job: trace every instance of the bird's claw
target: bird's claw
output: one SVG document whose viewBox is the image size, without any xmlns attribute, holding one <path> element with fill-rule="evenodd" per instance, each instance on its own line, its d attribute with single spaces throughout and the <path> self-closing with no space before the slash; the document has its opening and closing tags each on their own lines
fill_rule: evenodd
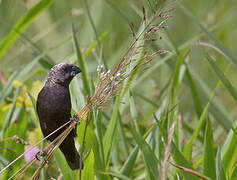
<svg viewBox="0 0 237 180">
<path fill-rule="evenodd" d="M 70 118 L 71 121 L 75 121 L 79 126 L 80 124 L 80 120 L 79 122 L 77 114 L 73 114 L 73 118 Z"/>
<path fill-rule="evenodd" d="M 48 154 L 44 151 L 40 151 L 35 154 L 35 157 L 39 162 L 40 160 L 41 155 L 43 157 L 44 157 Z"/>
<path fill-rule="evenodd" d="M 49 164 L 49 160 L 45 159 L 47 155 L 48 154 L 44 151 L 40 151 L 35 154 L 35 157 L 39 162 L 40 160 L 41 155 L 43 157 L 46 164 Z"/>
<path fill-rule="evenodd" d="M 44 159 L 45 162 L 48 166 L 49 164 L 49 160 Z"/>
</svg>

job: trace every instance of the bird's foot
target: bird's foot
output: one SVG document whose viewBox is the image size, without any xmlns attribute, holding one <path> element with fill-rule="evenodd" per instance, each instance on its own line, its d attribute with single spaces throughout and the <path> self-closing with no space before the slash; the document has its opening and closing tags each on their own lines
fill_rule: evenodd
<svg viewBox="0 0 237 180">
<path fill-rule="evenodd" d="M 44 151 L 40 151 L 35 154 L 35 158 L 39 161 L 40 161 L 40 157 L 43 157 L 46 164 L 49 164 L 49 160 L 46 159 L 48 154 Z"/>
<path fill-rule="evenodd" d="M 77 124 L 76 124 L 74 129 L 72 130 L 73 136 L 73 137 L 77 137 L 77 125 L 80 125 L 80 122 L 77 117 L 77 114 L 75 114 L 72 116 L 74 117 L 69 119 L 73 122 L 74 121 L 76 121 Z"/>
<path fill-rule="evenodd" d="M 77 124 L 80 125 L 80 121 L 78 119 L 77 114 L 73 114 L 73 117 L 69 119 L 72 121 L 76 121 Z"/>
</svg>

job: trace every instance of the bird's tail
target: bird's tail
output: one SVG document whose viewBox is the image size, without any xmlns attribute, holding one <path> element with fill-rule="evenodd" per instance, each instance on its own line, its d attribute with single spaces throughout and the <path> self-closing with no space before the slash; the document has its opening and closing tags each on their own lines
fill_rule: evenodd
<svg viewBox="0 0 237 180">
<path fill-rule="evenodd" d="M 72 137 L 67 137 L 59 147 L 60 149 L 63 153 L 68 164 L 72 170 L 81 169 L 83 169 L 83 162 L 80 163 L 81 159 L 80 160 L 80 156 L 78 152 L 75 147 L 74 140 Z"/>
</svg>

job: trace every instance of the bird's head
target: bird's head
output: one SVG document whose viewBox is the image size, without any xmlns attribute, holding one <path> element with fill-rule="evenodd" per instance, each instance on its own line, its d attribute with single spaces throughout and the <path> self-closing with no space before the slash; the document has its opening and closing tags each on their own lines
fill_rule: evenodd
<svg viewBox="0 0 237 180">
<path fill-rule="evenodd" d="M 59 84 L 64 86 L 68 86 L 73 78 L 74 77 L 79 73 L 81 72 L 80 68 L 73 64 L 69 63 L 62 63 L 55 65 L 50 71 L 48 74 L 48 77 L 46 83 L 46 84 L 50 85 Z"/>
</svg>

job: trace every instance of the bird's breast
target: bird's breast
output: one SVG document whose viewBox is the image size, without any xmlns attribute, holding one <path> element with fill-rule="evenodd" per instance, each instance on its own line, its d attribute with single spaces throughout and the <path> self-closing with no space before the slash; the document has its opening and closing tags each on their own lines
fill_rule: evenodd
<svg viewBox="0 0 237 180">
<path fill-rule="evenodd" d="M 44 135 L 47 134 L 53 130 L 54 130 L 69 120 L 71 115 L 71 103 L 69 89 L 62 87 L 58 87 L 54 88 L 50 87 L 44 87 L 41 91 L 38 96 L 37 105 L 37 110 L 39 117 L 42 130 L 44 133 Z"/>
</svg>

